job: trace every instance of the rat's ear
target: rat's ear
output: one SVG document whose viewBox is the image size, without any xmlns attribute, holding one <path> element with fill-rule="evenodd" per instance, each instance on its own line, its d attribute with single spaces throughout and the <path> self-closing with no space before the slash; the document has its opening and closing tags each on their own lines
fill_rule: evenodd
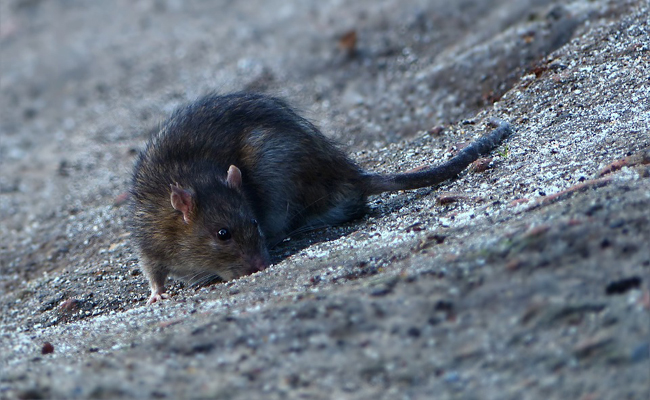
<svg viewBox="0 0 650 400">
<path fill-rule="evenodd" d="M 231 165 L 228 170 L 227 174 L 226 183 L 230 188 L 238 190 L 242 187 L 242 177 L 240 169 L 233 165 Z"/>
<path fill-rule="evenodd" d="M 190 191 L 182 189 L 178 183 L 174 184 L 171 184 L 171 194 L 170 196 L 171 204 L 174 209 L 182 212 L 184 221 L 187 225 L 192 220 L 190 219 L 193 208 L 194 207 L 192 199 L 192 195 Z"/>
</svg>

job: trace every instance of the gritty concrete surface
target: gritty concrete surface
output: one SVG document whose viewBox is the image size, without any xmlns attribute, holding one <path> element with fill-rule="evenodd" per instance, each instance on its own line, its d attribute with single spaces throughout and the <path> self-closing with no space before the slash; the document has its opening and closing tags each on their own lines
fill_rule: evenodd
<svg viewBox="0 0 650 400">
<path fill-rule="evenodd" d="M 650 12 L 647 1 L 582 0 L 400 1 L 147 1 L 3 0 L 0 11 L 0 398 L 441 399 L 649 399 L 650 391 Z M 516 132 L 479 167 L 437 187 L 373 197 L 369 216 L 351 223 L 290 238 L 273 251 L 273 267 L 235 281 L 196 288 L 174 282 L 170 300 L 146 307 L 148 289 L 126 228 L 129 215 L 124 202 L 134 158 L 148 136 L 173 109 L 209 91 L 258 90 L 287 98 L 370 171 L 395 171 L 443 161 L 466 142 L 487 131 L 490 116 L 511 121 Z"/>
</svg>

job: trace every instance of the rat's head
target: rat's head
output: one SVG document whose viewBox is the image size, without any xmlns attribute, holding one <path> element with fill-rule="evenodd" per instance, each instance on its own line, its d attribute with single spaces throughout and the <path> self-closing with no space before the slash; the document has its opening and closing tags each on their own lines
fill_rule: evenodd
<svg viewBox="0 0 650 400">
<path fill-rule="evenodd" d="M 264 238 L 253 213 L 242 192 L 242 178 L 240 170 L 234 166 L 230 166 L 225 181 L 221 184 L 195 189 L 185 189 L 177 184 L 171 186 L 171 204 L 178 214 L 178 223 L 186 225 L 177 241 L 180 248 L 182 267 L 197 276 L 207 273 L 217 275 L 225 281 L 266 269 L 269 264 L 269 257 Z"/>
</svg>

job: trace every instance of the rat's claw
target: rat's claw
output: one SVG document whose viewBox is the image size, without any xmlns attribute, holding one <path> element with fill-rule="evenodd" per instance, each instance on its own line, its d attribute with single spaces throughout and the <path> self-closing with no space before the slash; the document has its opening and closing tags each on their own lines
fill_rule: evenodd
<svg viewBox="0 0 650 400">
<path fill-rule="evenodd" d="M 169 298 L 169 294 L 163 292 L 153 291 L 152 291 L 151 295 L 148 301 L 147 300 L 147 305 L 150 305 L 158 301 L 162 301 L 163 299 L 167 299 Z"/>
</svg>

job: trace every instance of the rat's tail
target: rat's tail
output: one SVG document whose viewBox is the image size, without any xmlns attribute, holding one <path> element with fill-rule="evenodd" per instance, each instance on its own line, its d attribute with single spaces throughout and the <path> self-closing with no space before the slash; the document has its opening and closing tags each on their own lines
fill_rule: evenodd
<svg viewBox="0 0 650 400">
<path fill-rule="evenodd" d="M 454 177 L 481 156 L 487 154 L 501 143 L 504 139 L 510 135 L 512 131 L 510 126 L 507 122 L 497 119 L 491 119 L 489 122 L 497 127 L 487 135 L 478 139 L 463 149 L 456 155 L 446 162 L 438 166 L 430 167 L 420 171 L 406 173 L 383 175 L 370 173 L 366 175 L 366 195 L 377 194 L 388 191 L 406 190 L 432 186 Z"/>
</svg>

